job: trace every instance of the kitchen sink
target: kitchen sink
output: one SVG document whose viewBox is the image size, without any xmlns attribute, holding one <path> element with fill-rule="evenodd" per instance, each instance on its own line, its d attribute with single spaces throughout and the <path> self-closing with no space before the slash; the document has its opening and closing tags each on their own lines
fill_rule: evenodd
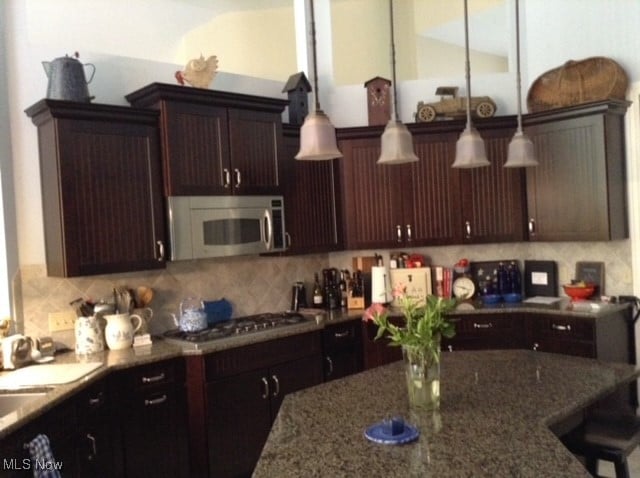
<svg viewBox="0 0 640 478">
<path fill-rule="evenodd" d="M 35 391 L 0 391 L 0 418 L 13 412 L 33 401 L 45 396 L 49 390 L 46 389 L 39 389 Z"/>
</svg>

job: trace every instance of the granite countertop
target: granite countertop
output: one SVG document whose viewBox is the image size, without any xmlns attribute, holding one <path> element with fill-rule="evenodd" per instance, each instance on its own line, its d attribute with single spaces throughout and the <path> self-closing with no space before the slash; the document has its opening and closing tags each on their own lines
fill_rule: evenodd
<svg viewBox="0 0 640 478">
<path fill-rule="evenodd" d="M 288 475 L 310 477 L 339 476 L 536 477 L 542 476 L 567 477 L 589 477 L 588 473 L 548 428 L 561 422 L 640 374 L 640 368 L 626 364 L 601 362 L 589 359 L 521 350 L 444 353 L 442 357 L 441 408 L 439 413 L 418 415 L 409 411 L 402 361 L 311 388 L 286 396 L 254 473 L 254 478 Z M 362 435 L 365 429 L 384 418 L 399 415 L 419 427 L 421 434 L 418 441 L 400 446 L 381 445 L 369 441 Z"/>
</svg>

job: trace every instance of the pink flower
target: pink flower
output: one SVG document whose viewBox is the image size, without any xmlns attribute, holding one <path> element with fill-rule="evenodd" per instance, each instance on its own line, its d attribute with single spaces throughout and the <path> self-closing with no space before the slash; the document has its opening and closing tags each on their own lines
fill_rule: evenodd
<svg viewBox="0 0 640 478">
<path fill-rule="evenodd" d="M 386 312 L 386 309 L 383 304 L 379 303 L 372 303 L 370 307 L 365 310 L 363 317 L 363 321 L 374 321 L 375 318 L 382 314 Z"/>
<path fill-rule="evenodd" d="M 392 296 L 395 298 L 403 298 L 406 292 L 406 286 L 405 284 L 400 282 L 393 288 L 392 292 Z"/>
</svg>

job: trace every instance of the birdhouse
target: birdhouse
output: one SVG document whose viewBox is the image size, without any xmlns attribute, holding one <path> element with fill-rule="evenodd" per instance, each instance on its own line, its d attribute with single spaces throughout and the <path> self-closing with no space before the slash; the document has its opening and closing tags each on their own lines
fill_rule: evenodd
<svg viewBox="0 0 640 478">
<path fill-rule="evenodd" d="M 377 125 L 386 125 L 391 117 L 391 102 L 392 100 L 390 91 L 391 81 L 381 77 L 374 77 L 363 84 L 367 90 L 368 123 L 370 126 Z"/>
<path fill-rule="evenodd" d="M 311 90 L 311 86 L 303 71 L 290 76 L 283 89 L 282 92 L 287 92 L 289 101 L 289 105 L 288 109 L 289 113 L 289 123 L 296 125 L 302 124 L 309 111 L 308 104 L 308 94 Z"/>
</svg>

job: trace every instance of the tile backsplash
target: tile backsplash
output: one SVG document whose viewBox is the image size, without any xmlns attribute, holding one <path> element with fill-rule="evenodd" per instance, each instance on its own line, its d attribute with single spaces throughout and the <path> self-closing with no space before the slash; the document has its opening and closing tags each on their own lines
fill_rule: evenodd
<svg viewBox="0 0 640 478">
<path fill-rule="evenodd" d="M 195 261 L 170 262 L 164 270 L 74 278 L 47 278 L 45 265 L 23 266 L 13 282 L 13 290 L 18 331 L 34 336 L 51 335 L 48 326 L 48 313 L 70 309 L 69 303 L 79 297 L 97 299 L 110 296 L 114 286 L 125 285 L 132 288 L 142 285 L 150 286 L 154 290 L 152 332 L 161 332 L 173 326 L 171 314 L 176 313 L 181 299 L 194 296 L 209 300 L 225 298 L 233 304 L 234 316 L 288 309 L 292 284 L 299 280 L 305 281 L 309 293 L 314 273 L 326 267 L 352 268 L 352 257 L 381 253 L 388 265 L 388 251 L 345 251 L 336 253 L 286 257 L 246 256 Z M 622 241 L 565 243 L 521 243 L 448 246 L 416 249 L 406 252 L 419 252 L 429 257 L 432 264 L 451 265 L 464 256 L 473 261 L 516 259 L 556 260 L 558 266 L 558 280 L 560 285 L 573 279 L 576 261 L 600 261 L 605 263 L 605 293 L 609 295 L 631 294 L 633 290 L 630 258 L 632 249 L 629 240 Z M 68 344 L 73 341 L 73 333 L 55 333 L 53 337 Z"/>
</svg>

